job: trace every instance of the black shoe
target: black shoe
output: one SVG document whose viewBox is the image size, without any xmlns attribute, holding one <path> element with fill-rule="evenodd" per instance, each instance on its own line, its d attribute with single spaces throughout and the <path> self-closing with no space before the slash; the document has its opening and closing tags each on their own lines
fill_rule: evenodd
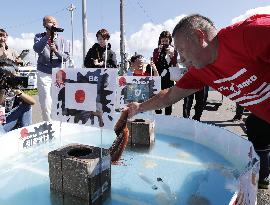
<svg viewBox="0 0 270 205">
<path fill-rule="evenodd" d="M 155 113 L 158 114 L 162 114 L 162 110 L 155 110 Z"/>
<path fill-rule="evenodd" d="M 258 184 L 258 188 L 261 189 L 268 189 L 269 185 L 270 184 L 269 179 L 264 179 L 266 180 L 259 180 Z"/>
<path fill-rule="evenodd" d="M 231 121 L 238 121 L 242 120 L 242 115 L 235 115 Z"/>
<path fill-rule="evenodd" d="M 200 117 L 194 115 L 192 119 L 195 120 L 199 121 L 200 123 Z"/>
</svg>

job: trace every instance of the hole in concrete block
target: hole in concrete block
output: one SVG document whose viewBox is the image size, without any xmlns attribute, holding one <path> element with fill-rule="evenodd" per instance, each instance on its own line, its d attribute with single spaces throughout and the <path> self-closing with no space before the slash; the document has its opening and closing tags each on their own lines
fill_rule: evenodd
<svg viewBox="0 0 270 205">
<path fill-rule="evenodd" d="M 93 151 L 93 150 L 89 148 L 82 147 L 80 148 L 74 148 L 69 151 L 68 150 L 68 155 L 74 157 L 80 157 L 88 155 L 92 153 Z"/>
<path fill-rule="evenodd" d="M 132 122 L 145 122 L 145 120 L 143 119 L 136 119 Z"/>
</svg>

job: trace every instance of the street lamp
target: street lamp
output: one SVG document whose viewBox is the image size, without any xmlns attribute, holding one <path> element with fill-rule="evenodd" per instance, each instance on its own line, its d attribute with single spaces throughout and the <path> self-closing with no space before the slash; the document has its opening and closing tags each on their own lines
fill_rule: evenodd
<svg viewBox="0 0 270 205">
<path fill-rule="evenodd" d="M 71 48 L 71 57 L 73 60 L 73 56 L 74 44 L 74 38 L 73 23 L 73 13 L 76 8 L 72 3 L 68 8 L 68 9 L 71 13 L 71 27 L 72 33 Z"/>
<path fill-rule="evenodd" d="M 87 25 L 86 10 L 86 0 L 82 0 L 82 18 L 83 34 L 83 59 L 84 59 L 86 55 L 86 51 L 87 37 Z"/>
</svg>

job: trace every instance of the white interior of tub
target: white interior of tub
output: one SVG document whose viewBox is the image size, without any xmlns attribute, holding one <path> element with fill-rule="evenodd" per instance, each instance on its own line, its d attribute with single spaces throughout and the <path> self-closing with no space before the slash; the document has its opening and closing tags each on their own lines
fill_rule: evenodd
<svg viewBox="0 0 270 205">
<path fill-rule="evenodd" d="M 224 129 L 207 125 L 191 120 L 174 117 L 155 116 L 155 123 L 156 140 L 151 149 L 127 149 L 122 156 L 122 165 L 112 166 L 112 198 L 105 203 L 110 204 L 185 204 L 199 202 L 198 204 L 228 204 L 238 187 L 236 179 L 249 161 L 246 156 L 249 151 L 250 142 Z M 73 205 L 71 201 L 55 197 L 50 191 L 48 173 L 47 153 L 66 144 L 75 143 L 87 144 L 107 148 L 111 145 L 115 137 L 113 131 L 109 130 L 57 122 L 52 122 L 55 133 L 56 139 L 49 143 L 26 149 L 22 148 L 15 131 L 6 134 L 0 138 L 1 159 L 0 168 L 0 187 L 1 193 L 0 204 L 17 205 L 33 204 L 38 200 L 38 205 L 54 205 L 58 204 Z M 152 115 L 142 114 L 135 118 L 153 118 Z"/>
</svg>

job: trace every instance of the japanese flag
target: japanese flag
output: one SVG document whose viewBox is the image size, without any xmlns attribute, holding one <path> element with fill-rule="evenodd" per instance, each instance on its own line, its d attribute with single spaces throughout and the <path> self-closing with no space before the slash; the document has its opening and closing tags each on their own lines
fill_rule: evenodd
<svg viewBox="0 0 270 205">
<path fill-rule="evenodd" d="M 97 86 L 96 84 L 84 83 L 66 83 L 65 86 L 65 107 L 71 109 L 81 110 L 90 111 L 96 111 L 96 106 L 97 90 Z"/>
</svg>

